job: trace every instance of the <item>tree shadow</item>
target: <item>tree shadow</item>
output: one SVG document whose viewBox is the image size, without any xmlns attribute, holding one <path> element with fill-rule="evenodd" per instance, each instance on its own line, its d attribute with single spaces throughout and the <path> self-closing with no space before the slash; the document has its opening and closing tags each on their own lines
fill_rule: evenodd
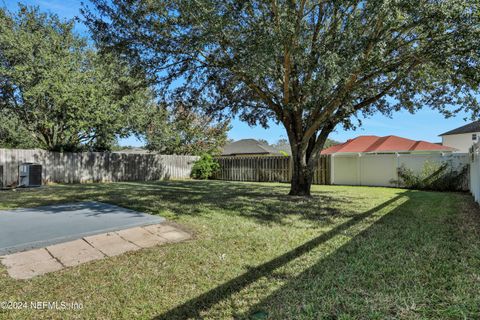
<svg viewBox="0 0 480 320">
<path fill-rule="evenodd" d="M 432 209 L 441 198 L 408 191 L 401 196 L 407 196 L 408 200 L 380 218 L 368 228 L 361 231 L 350 241 L 339 247 L 324 259 L 320 259 L 297 275 L 287 277 L 283 284 L 245 312 L 235 315 L 235 319 L 274 319 L 279 317 L 290 319 L 368 319 L 403 318 L 407 319 L 476 318 L 478 314 L 478 286 L 473 283 L 470 275 L 478 267 L 478 242 L 472 242 L 462 236 L 466 231 L 461 225 L 465 223 L 460 216 L 449 215 L 447 210 L 442 214 Z M 469 212 L 476 222 L 469 221 L 470 233 L 480 226 L 479 211 L 477 207 L 475 213 Z M 458 195 L 452 194 L 449 200 Z M 466 196 L 465 201 L 472 201 Z M 445 200 L 445 206 L 450 204 Z M 471 236 L 475 238 L 476 231 Z"/>
<path fill-rule="evenodd" d="M 280 256 L 258 266 L 250 268 L 247 272 L 199 296 L 189 300 L 182 304 L 158 316 L 153 319 L 174 319 L 201 318 L 201 312 L 209 309 L 218 303 L 226 299 L 262 278 L 271 276 L 274 271 L 284 266 L 290 262 L 304 255 L 338 235 L 345 232 L 350 228 L 404 197 L 408 197 L 408 192 L 405 192 L 365 212 L 356 215 L 346 222 L 337 226 L 332 229 Z"/>
<path fill-rule="evenodd" d="M 269 184 L 216 181 L 188 181 L 132 182 L 72 185 L 64 185 L 49 187 L 45 187 L 31 191 L 27 189 L 18 191 L 22 193 L 21 207 L 28 207 L 91 200 L 115 204 L 139 211 L 156 215 L 162 215 L 166 212 L 175 216 L 198 216 L 208 214 L 208 212 L 221 210 L 227 214 L 239 215 L 267 225 L 278 224 L 289 225 L 292 219 L 305 220 L 313 225 L 334 223 L 336 218 L 358 213 L 358 209 L 348 205 L 358 200 L 343 193 L 341 197 L 335 190 L 313 191 L 312 198 L 294 197 L 286 196 L 289 189 L 289 184 Z M 19 205 L 18 198 L 10 193 L 0 194 L 3 204 L 8 207 Z"/>
<path fill-rule="evenodd" d="M 152 200 L 156 196 L 169 201 L 175 201 L 181 205 L 168 209 L 176 215 L 200 215 L 209 210 L 222 210 L 253 219 L 264 224 L 286 224 L 290 222 L 289 218 L 294 217 L 311 222 L 329 223 L 336 217 L 355 212 L 355 210 L 348 212 L 348 205 L 356 200 L 345 197 L 339 197 L 335 191 L 321 191 L 313 192 L 311 198 L 286 196 L 289 189 L 289 184 L 276 184 L 271 187 L 267 184 L 236 182 L 214 181 L 163 181 L 159 183 L 125 183 L 122 188 L 139 188 L 135 191 L 130 191 L 139 195 L 150 192 Z M 161 203 L 157 204 L 162 207 Z"/>
</svg>

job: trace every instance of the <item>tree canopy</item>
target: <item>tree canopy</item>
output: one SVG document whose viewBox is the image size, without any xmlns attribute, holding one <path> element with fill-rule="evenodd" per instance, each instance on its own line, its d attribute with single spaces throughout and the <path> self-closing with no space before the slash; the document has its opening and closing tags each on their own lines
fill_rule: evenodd
<svg viewBox="0 0 480 320">
<path fill-rule="evenodd" d="M 29 131 L 25 127 L 20 119 L 13 113 L 8 110 L 0 110 L 0 148 L 25 148 L 23 149 L 33 148 L 37 147 L 37 143 L 34 135 Z"/>
<path fill-rule="evenodd" d="M 152 97 L 144 80 L 131 76 L 130 66 L 111 54 L 102 54 L 88 45 L 86 40 L 73 32 L 74 21 L 61 21 L 56 15 L 41 13 L 38 8 L 21 6 L 18 14 L 12 14 L 4 9 L 0 9 L 0 111 L 7 120 L 0 125 L 3 134 L 1 138 L 3 146 L 18 147 L 33 146 L 58 151 L 73 151 L 87 148 L 93 150 L 109 150 L 117 136 L 127 135 L 135 125 L 131 122 L 145 107 L 151 101 Z"/>
<path fill-rule="evenodd" d="M 159 152 L 163 154 L 177 154 L 196 155 L 209 154 L 214 155 L 220 153 L 221 149 L 227 142 L 227 132 L 229 129 L 229 121 L 217 121 L 210 115 L 194 107 L 188 107 L 180 103 L 169 105 L 165 103 L 159 103 L 147 112 L 140 128 L 137 129 L 138 133 L 145 139 L 147 149 Z"/>
<path fill-rule="evenodd" d="M 229 115 L 236 114 L 249 123 L 266 125 L 269 118 L 282 123 L 287 132 L 294 159 L 291 195 L 309 195 L 314 163 L 329 134 L 338 124 L 350 129 L 357 124 L 353 119 L 379 112 L 386 115 L 402 109 L 412 112 L 426 107 L 438 110 L 448 116 L 459 110 L 469 111 L 476 118 L 480 112 L 476 95 L 479 90 L 480 0 L 326 0 L 253 0 L 249 1 L 183 0 L 136 1 L 122 0 L 92 0 L 93 7 L 84 9 L 85 17 L 97 43 L 107 50 L 119 52 L 133 65 L 141 66 L 156 78 L 161 94 L 201 104 L 209 112 Z"/>
</svg>

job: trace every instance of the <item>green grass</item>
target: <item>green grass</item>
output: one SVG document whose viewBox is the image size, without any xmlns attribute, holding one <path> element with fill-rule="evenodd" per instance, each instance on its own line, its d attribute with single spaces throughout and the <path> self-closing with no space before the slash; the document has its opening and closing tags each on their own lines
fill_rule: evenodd
<svg viewBox="0 0 480 320">
<path fill-rule="evenodd" d="M 480 318 L 480 212 L 468 194 L 412 191 L 386 188 L 314 186 L 312 200 L 285 197 L 289 185 L 208 181 L 60 185 L 31 190 L 0 192 L 0 209 L 42 205 L 59 202 L 89 200 L 103 201 L 166 217 L 188 228 L 196 237 L 191 241 L 147 249 L 89 263 L 25 281 L 15 281 L 0 267 L 0 301 L 72 301 L 84 303 L 81 311 L 30 310 L 0 310 L 0 318 L 25 319 L 35 318 L 130 319 L 238 318 L 265 319 L 474 319 Z"/>
</svg>

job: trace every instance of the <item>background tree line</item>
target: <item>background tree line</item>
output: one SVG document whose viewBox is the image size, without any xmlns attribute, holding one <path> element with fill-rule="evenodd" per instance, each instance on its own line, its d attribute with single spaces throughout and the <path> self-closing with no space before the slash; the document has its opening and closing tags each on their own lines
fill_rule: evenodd
<svg viewBox="0 0 480 320">
<path fill-rule="evenodd" d="M 155 88 L 150 85 L 144 71 L 134 67 L 113 53 L 103 52 L 92 46 L 88 39 L 75 33 L 73 20 L 61 20 L 57 15 L 42 13 L 35 7 L 20 6 L 18 13 L 12 13 L 0 8 L 0 118 L 0 148 L 41 148 L 53 151 L 104 151 L 118 148 L 117 139 L 131 135 L 142 137 L 149 149 L 171 154 L 199 154 L 203 152 L 216 152 L 225 141 L 229 123 L 225 121 L 218 122 L 201 114 L 198 108 L 160 100 L 155 95 Z"/>
</svg>

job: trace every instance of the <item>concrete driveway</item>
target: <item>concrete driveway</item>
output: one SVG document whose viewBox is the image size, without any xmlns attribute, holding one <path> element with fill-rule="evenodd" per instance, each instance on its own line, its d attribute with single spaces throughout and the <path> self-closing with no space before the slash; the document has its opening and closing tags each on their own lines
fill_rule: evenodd
<svg viewBox="0 0 480 320">
<path fill-rule="evenodd" d="M 13 210 L 0 211 L 0 256 L 26 250 L 44 247 L 97 234 L 105 233 L 129 228 L 162 223 L 165 218 L 146 214 L 109 204 L 91 201 L 85 202 L 71 203 L 45 206 L 33 208 L 25 208 Z"/>
</svg>

